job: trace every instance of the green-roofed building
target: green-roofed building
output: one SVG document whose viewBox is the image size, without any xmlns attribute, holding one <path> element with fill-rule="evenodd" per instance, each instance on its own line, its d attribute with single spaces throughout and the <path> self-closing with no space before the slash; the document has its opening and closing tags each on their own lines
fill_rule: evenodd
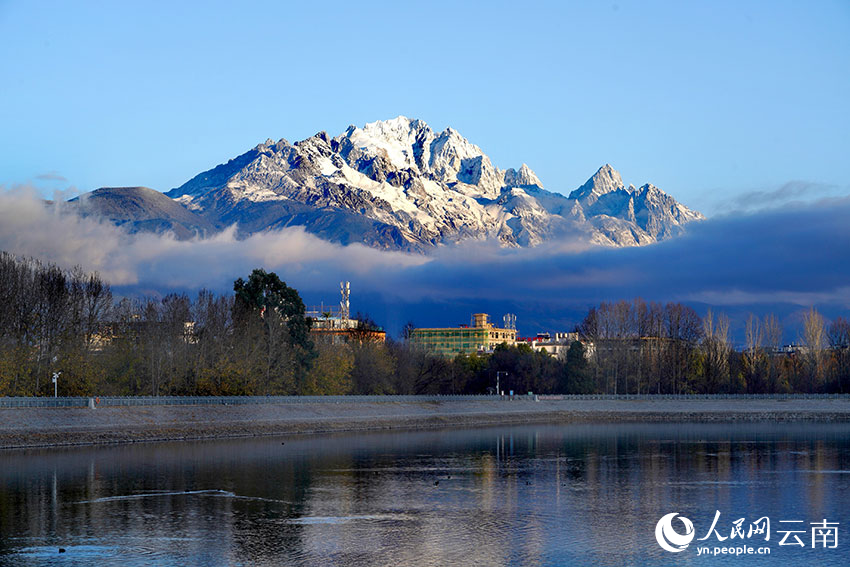
<svg viewBox="0 0 850 567">
<path fill-rule="evenodd" d="M 517 329 L 495 328 L 489 321 L 489 315 L 482 313 L 477 313 L 472 316 L 471 325 L 446 328 L 426 328 L 414 329 L 409 336 L 412 344 L 418 347 L 445 357 L 453 357 L 459 354 L 467 354 L 491 352 L 496 345 L 505 343 L 512 346 L 516 343 Z"/>
</svg>

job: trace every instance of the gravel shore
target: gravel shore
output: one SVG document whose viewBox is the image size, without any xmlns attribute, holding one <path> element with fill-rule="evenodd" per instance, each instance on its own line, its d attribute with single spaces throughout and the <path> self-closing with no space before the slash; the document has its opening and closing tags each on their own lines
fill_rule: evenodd
<svg viewBox="0 0 850 567">
<path fill-rule="evenodd" d="M 850 422 L 850 401 L 843 399 L 679 400 L 524 400 L 473 400 L 434 402 L 320 402 L 316 403 L 218 406 L 153 406 L 85 408 L 26 408 L 0 409 L 0 449 L 103 444 L 349 431 L 533 423 L 740 421 L 801 421 Z"/>
</svg>

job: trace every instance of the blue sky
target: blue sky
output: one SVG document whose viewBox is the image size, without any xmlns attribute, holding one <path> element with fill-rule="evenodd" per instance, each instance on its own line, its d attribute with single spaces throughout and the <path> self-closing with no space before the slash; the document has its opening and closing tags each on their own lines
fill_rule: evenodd
<svg viewBox="0 0 850 567">
<path fill-rule="evenodd" d="M 687 204 L 710 215 L 748 206 L 750 200 L 804 199 L 850 192 L 850 2 L 627 2 L 339 2 L 168 3 L 164 2 L 31 2 L 0 0 L 0 185 L 36 184 L 46 195 L 55 189 L 87 191 L 100 186 L 144 185 L 165 191 L 271 137 L 296 141 L 324 129 L 335 136 L 349 125 L 404 115 L 421 118 L 438 130 L 450 125 L 486 151 L 500 168 L 529 163 L 549 189 L 570 192 L 607 161 L 620 171 L 627 183 L 652 182 Z"/>
<path fill-rule="evenodd" d="M 850 57 L 850 1 L 629 2 L 298 2 L 207 3 L 125 2 L 0 2 L 0 249 L 101 273 L 123 294 L 151 294 L 208 287 L 224 292 L 258 265 L 277 272 L 311 303 L 335 300 L 338 280 L 352 280 L 354 304 L 396 333 L 407 320 L 426 326 L 464 322 L 471 311 L 489 311 L 498 321 L 506 310 L 519 314 L 522 332 L 571 329 L 596 302 L 641 296 L 650 301 L 686 301 L 703 314 L 708 305 L 728 313 L 739 337 L 748 313 L 778 312 L 792 342 L 804 313 L 814 304 L 832 319 L 850 311 Z M 102 186 L 145 185 L 164 192 L 270 138 L 297 141 L 324 130 L 335 136 L 348 127 L 400 115 L 423 119 L 438 131 L 450 125 L 486 152 L 501 169 L 529 163 L 548 189 L 569 193 L 607 162 L 620 171 L 627 184 L 651 182 L 711 218 L 678 239 L 639 249 L 570 251 L 551 246 L 519 251 L 472 243 L 425 257 L 322 242 L 297 228 L 237 240 L 231 231 L 190 243 L 151 233 L 132 237 L 95 220 L 55 214 L 36 198 L 65 190 L 65 197 Z M 482 290 L 495 272 L 503 276 Z"/>
</svg>

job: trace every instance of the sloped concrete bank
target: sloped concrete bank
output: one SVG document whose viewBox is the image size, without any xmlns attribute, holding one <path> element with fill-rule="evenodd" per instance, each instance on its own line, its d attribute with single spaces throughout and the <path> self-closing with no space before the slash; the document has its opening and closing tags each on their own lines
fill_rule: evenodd
<svg viewBox="0 0 850 567">
<path fill-rule="evenodd" d="M 850 422 L 850 400 L 843 399 L 651 400 L 465 400 L 438 402 L 320 402 L 299 404 L 105 407 L 96 409 L 74 408 L 26 408 L 0 409 L 0 449 L 63 446 L 332 432 L 531 423 L 627 422 L 798 421 Z"/>
</svg>

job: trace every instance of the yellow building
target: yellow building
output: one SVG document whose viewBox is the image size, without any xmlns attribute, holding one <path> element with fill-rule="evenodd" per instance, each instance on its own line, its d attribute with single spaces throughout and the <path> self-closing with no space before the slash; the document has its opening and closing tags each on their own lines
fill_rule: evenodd
<svg viewBox="0 0 850 567">
<path fill-rule="evenodd" d="M 490 323 L 488 314 L 482 313 L 477 313 L 472 315 L 471 325 L 447 328 L 426 328 L 414 329 L 411 333 L 409 339 L 413 345 L 446 357 L 453 357 L 459 354 L 483 353 L 490 352 L 499 344 L 507 344 L 513 346 L 516 342 L 517 329 L 501 328 L 496 328 Z"/>
</svg>

